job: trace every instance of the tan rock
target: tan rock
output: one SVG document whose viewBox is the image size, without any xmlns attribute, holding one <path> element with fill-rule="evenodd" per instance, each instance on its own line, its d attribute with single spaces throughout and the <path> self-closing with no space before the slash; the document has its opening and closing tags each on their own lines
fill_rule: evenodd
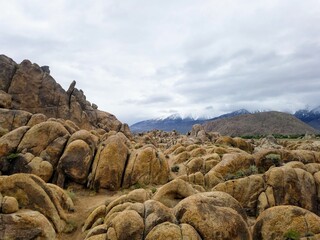
<svg viewBox="0 0 320 240">
<path fill-rule="evenodd" d="M 8 196 L 4 196 L 2 200 L 1 209 L 0 213 L 1 212 L 5 214 L 9 214 L 17 212 L 19 209 L 19 205 L 16 199 L 16 198 Z"/>
<path fill-rule="evenodd" d="M 21 210 L 17 212 L 10 214 L 0 214 L 0 228 L 6 231 L 0 231 L 0 239 L 32 239 L 47 240 L 56 239 L 56 233 L 53 227 L 46 217 L 42 214 L 36 211 L 26 210 Z"/>
<path fill-rule="evenodd" d="M 303 166 L 305 166 L 305 170 L 312 174 L 316 173 L 316 172 L 320 171 L 320 163 L 310 163 L 305 165 Z"/>
<path fill-rule="evenodd" d="M 253 175 L 248 177 L 227 181 L 223 183 L 220 183 L 211 190 L 216 191 L 220 191 L 228 193 L 238 201 L 250 216 L 256 216 L 256 208 L 260 194 L 265 190 L 265 184 L 262 175 Z"/>
<path fill-rule="evenodd" d="M 30 167 L 30 169 L 29 173 L 31 173 L 38 176 L 44 180 L 46 182 L 47 182 L 51 179 L 53 172 L 53 166 L 47 161 L 43 161 L 43 159 L 39 157 L 35 157 L 28 163 L 28 167 Z"/>
<path fill-rule="evenodd" d="M 128 148 L 125 144 L 122 139 L 119 135 L 113 135 L 103 142 L 100 145 L 95 156 L 92 168 L 91 179 L 89 182 L 90 186 L 95 189 L 104 188 L 112 190 L 118 190 L 121 186 L 122 179 L 125 169 L 127 159 L 129 152 Z"/>
<path fill-rule="evenodd" d="M 180 227 L 177 225 L 169 222 L 165 222 L 163 223 L 162 223 L 153 228 L 148 234 L 145 239 L 148 240 L 156 240 L 154 239 L 161 240 L 169 240 L 182 239 L 182 236 Z"/>
<path fill-rule="evenodd" d="M 4 108 L 9 109 L 12 107 L 12 98 L 10 94 L 8 94 L 5 92 L 1 90 L 0 91 L 0 108 Z"/>
<path fill-rule="evenodd" d="M 282 154 L 283 160 L 284 162 L 297 161 L 299 161 L 305 164 L 312 163 L 320 163 L 320 153 L 318 152 L 306 150 L 294 150 L 290 151 L 283 151 L 283 156 Z"/>
<path fill-rule="evenodd" d="M 87 181 L 87 179 L 92 162 L 93 161 L 94 153 L 90 148 L 88 144 L 82 140 L 76 140 L 68 144 L 64 152 L 59 161 L 58 166 L 58 171 L 59 175 L 58 178 L 57 183 L 60 187 L 64 186 L 65 177 L 66 177 L 73 181 L 78 183 L 83 184 Z"/>
<path fill-rule="evenodd" d="M 174 212 L 178 221 L 181 223 L 191 224 L 203 239 L 252 239 L 248 226 L 244 219 L 237 211 L 232 208 L 236 206 L 230 206 L 230 201 L 225 201 L 229 198 L 225 196 L 228 195 L 230 199 L 233 199 L 233 203 L 237 204 L 237 207 L 241 208 L 240 204 L 228 194 L 219 192 L 217 193 L 211 192 L 213 193 L 200 193 L 184 199 L 174 207 Z"/>
<path fill-rule="evenodd" d="M 320 217 L 313 213 L 305 209 L 295 206 L 276 206 L 278 207 L 273 207 L 266 210 L 259 215 L 253 228 L 253 239 L 274 240 L 281 240 L 286 238 L 287 234 L 294 232 L 299 235 L 299 239 L 308 235 L 312 232 L 314 234 L 320 234 Z"/>
<path fill-rule="evenodd" d="M 27 125 L 31 127 L 32 127 L 40 123 L 47 121 L 48 119 L 44 114 L 38 113 L 37 114 L 33 114 L 28 122 L 28 124 Z"/>
<path fill-rule="evenodd" d="M 204 148 L 198 148 L 196 149 L 195 149 L 190 152 L 190 156 L 193 157 L 200 157 L 204 155 L 206 155 L 207 152 L 206 151 Z"/>
<path fill-rule="evenodd" d="M 0 138 L 0 157 L 8 156 L 11 152 L 12 153 L 16 152 L 16 150 L 20 142 L 24 135 L 29 129 L 29 127 L 20 127 L 8 133 Z"/>
<path fill-rule="evenodd" d="M 63 126 L 63 125 L 57 122 L 51 122 L 47 121 L 49 122 L 44 122 L 36 125 L 31 128 L 24 136 L 18 147 L 17 151 L 19 152 L 26 151 L 40 157 L 44 160 L 49 162 L 55 168 L 57 164 L 59 159 L 62 154 L 63 149 L 67 141 L 70 136 L 67 130 Z"/>
<path fill-rule="evenodd" d="M 151 193 L 144 189 L 137 189 L 135 190 L 134 190 L 125 195 L 123 195 L 113 201 L 107 205 L 106 212 L 107 213 L 116 206 L 127 202 L 134 202 L 143 203 L 151 198 Z"/>
<path fill-rule="evenodd" d="M 16 174 L 8 176 L 0 176 L 0 191 L 2 195 L 14 197 L 17 199 L 20 208 L 33 210 L 38 211 L 51 221 L 56 231 L 58 232 L 62 231 L 65 225 L 66 216 L 58 200 L 51 190 L 42 179 L 34 175 L 26 174 Z"/>
<path fill-rule="evenodd" d="M 135 211 L 131 210 L 125 210 L 117 215 L 116 217 L 111 220 L 109 224 L 108 223 L 109 228 L 114 228 L 115 232 L 118 237 L 118 239 L 124 239 L 141 240 L 143 235 L 144 228 L 144 224 L 143 220 L 139 214 Z"/>
<path fill-rule="evenodd" d="M 83 232 L 91 228 L 96 221 L 100 218 L 104 218 L 106 214 L 106 206 L 104 205 L 102 205 L 93 210 L 87 218 L 82 228 L 82 230 Z"/>
<path fill-rule="evenodd" d="M 317 213 L 317 207 L 315 201 L 317 192 L 314 177 L 308 172 L 299 168 L 294 168 L 283 166 L 285 167 L 276 167 L 271 169 L 264 174 L 265 181 L 267 188 L 265 191 L 268 202 L 270 207 L 281 205 L 291 205 L 300 206 L 310 211 Z"/>
<path fill-rule="evenodd" d="M 260 169 L 264 171 L 267 171 L 270 167 L 274 166 L 278 167 L 282 165 L 283 164 L 282 155 L 282 151 L 281 151 L 277 149 L 263 149 L 253 154 L 255 161 L 255 165 Z"/>
<path fill-rule="evenodd" d="M 143 218 L 144 218 L 145 209 L 143 203 L 136 202 L 134 203 L 130 202 L 127 202 L 120 204 L 110 209 L 106 215 L 103 222 L 104 222 L 105 225 L 110 225 L 110 224 L 113 220 L 115 218 L 121 213 L 125 211 L 132 210 L 136 212 Z"/>
<path fill-rule="evenodd" d="M 182 152 L 175 156 L 172 162 L 172 165 L 177 164 L 179 164 L 187 161 L 190 157 L 190 153 L 189 153 L 185 151 L 183 152 Z"/>
<path fill-rule="evenodd" d="M 190 159 L 186 165 L 187 169 L 187 173 L 190 174 L 203 171 L 205 167 L 205 163 L 204 159 L 200 157 L 195 157 L 197 158 L 192 158 L 191 161 Z"/>
<path fill-rule="evenodd" d="M 192 185 L 180 179 L 176 179 L 159 188 L 155 195 L 154 195 L 152 199 L 160 202 L 166 206 L 169 207 L 174 207 L 178 202 L 187 197 L 197 193 L 197 192 L 192 186 Z"/>
<path fill-rule="evenodd" d="M 161 203 L 157 201 L 153 200 L 149 200 L 144 203 L 145 213 L 144 217 L 145 219 L 145 235 L 146 235 L 156 226 L 162 223 L 166 222 L 177 223 L 176 219 L 172 212 L 172 210 Z"/>
<path fill-rule="evenodd" d="M 168 182 L 169 176 L 169 169 L 167 161 L 163 153 L 158 150 L 152 145 L 147 145 L 140 149 L 133 151 L 130 156 L 125 172 L 123 187 L 128 187 L 138 183 L 143 185 L 156 184 L 156 185 L 161 184 Z"/>
<path fill-rule="evenodd" d="M 205 178 L 206 184 L 208 187 L 212 187 L 216 185 L 226 179 L 228 174 L 234 174 L 240 170 L 247 169 L 251 166 L 255 164 L 254 159 L 251 154 L 243 153 L 231 153 L 229 154 L 224 154 L 222 160 L 206 174 Z"/>
<path fill-rule="evenodd" d="M 74 210 L 74 205 L 73 201 L 70 196 L 69 196 L 65 190 L 54 184 L 47 183 L 46 186 L 50 188 L 53 191 L 51 191 L 55 196 L 55 200 L 56 198 L 59 203 L 59 204 L 62 208 L 64 210 L 68 212 L 73 212 Z"/>
<path fill-rule="evenodd" d="M 0 126 L 4 129 L 11 131 L 22 126 L 26 126 L 30 118 L 31 118 L 32 114 L 28 112 L 20 110 L 14 110 L 4 109 L 0 108 Z"/>
<path fill-rule="evenodd" d="M 202 239 L 198 233 L 191 225 L 187 224 L 183 224 L 185 223 L 181 224 L 180 225 L 182 235 L 182 239 L 198 240 L 202 240 Z"/>
</svg>

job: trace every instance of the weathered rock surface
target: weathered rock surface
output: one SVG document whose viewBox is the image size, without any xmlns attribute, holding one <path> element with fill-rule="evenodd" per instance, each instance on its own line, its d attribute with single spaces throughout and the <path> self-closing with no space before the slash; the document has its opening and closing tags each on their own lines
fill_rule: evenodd
<svg viewBox="0 0 320 240">
<path fill-rule="evenodd" d="M 266 172 L 264 176 L 266 184 L 266 189 L 259 198 L 258 203 L 259 211 L 262 211 L 270 207 L 282 205 L 293 205 L 302 207 L 308 210 L 313 212 L 318 213 L 317 204 L 317 194 L 315 181 L 313 176 L 308 172 L 299 168 L 292 168 L 284 166 L 285 167 L 279 167 L 273 168 Z"/>
<path fill-rule="evenodd" d="M 265 189 L 265 183 L 262 175 L 254 175 L 247 177 L 228 181 L 218 184 L 211 190 L 216 191 L 220 191 L 225 192 L 229 194 L 237 200 L 243 207 L 246 211 L 248 215 L 252 216 L 256 216 L 256 209 L 258 201 L 258 198 Z"/>
<path fill-rule="evenodd" d="M 188 224 L 194 227 L 195 229 L 203 239 L 251 239 L 251 234 L 248 225 L 240 214 L 235 209 L 242 212 L 240 204 L 228 194 L 229 200 L 233 201 L 232 206 L 230 206 L 226 196 L 222 196 L 221 198 L 213 192 L 208 194 L 202 193 L 191 196 L 183 200 L 174 207 L 174 212 L 179 222 Z"/>
<path fill-rule="evenodd" d="M 104 188 L 112 190 L 118 190 L 121 186 L 123 176 L 129 152 L 129 150 L 122 137 L 118 134 L 109 137 L 99 145 L 93 164 L 93 169 L 90 178 L 90 186 L 95 189 Z"/>
<path fill-rule="evenodd" d="M 85 129 L 91 129 L 94 127 L 103 128 L 107 130 L 123 131 L 128 137 L 132 135 L 127 125 L 123 125 L 115 116 L 109 113 L 98 110 L 96 105 L 87 101 L 83 91 L 75 88 L 76 82 L 72 82 L 67 92 L 54 80 L 50 74 L 49 67 L 45 66 L 41 67 L 34 63 L 32 63 L 27 59 L 18 64 L 8 57 L 0 55 L 0 107 L 5 108 L 12 108 L 18 110 L 24 110 L 31 113 L 37 114 L 41 113 L 48 117 L 68 119 Z"/>
<path fill-rule="evenodd" d="M 123 187 L 128 187 L 133 185 L 137 183 L 144 185 L 154 184 L 158 185 L 159 184 L 164 184 L 168 182 L 169 176 L 169 169 L 167 160 L 162 152 L 157 150 L 157 148 L 152 145 L 147 145 L 139 149 L 131 152 L 131 154 L 126 167 L 124 178 Z"/>
<path fill-rule="evenodd" d="M 46 240 L 56 239 L 56 233 L 52 225 L 44 215 L 39 212 L 30 210 L 21 210 L 17 212 L 10 214 L 0 214 L 0 239 L 22 239 L 29 240 L 33 239 Z"/>
<path fill-rule="evenodd" d="M 39 212 L 45 216 L 52 224 L 54 227 L 55 231 L 60 232 L 64 229 L 66 217 L 65 213 L 63 209 L 52 188 L 49 188 L 43 180 L 33 175 L 27 174 L 16 174 L 9 176 L 0 176 L 0 193 L 4 196 L 14 197 L 18 202 L 20 208 L 24 209 L 28 209 Z"/>
<path fill-rule="evenodd" d="M 63 125 L 57 122 L 47 121 L 36 125 L 31 128 L 24 136 L 19 145 L 17 149 L 18 152 L 29 152 L 36 156 L 40 157 L 44 160 L 49 162 L 55 168 L 61 155 L 65 145 L 70 135 L 68 131 L 64 127 Z"/>
<path fill-rule="evenodd" d="M 98 141 L 98 137 L 89 132 L 85 130 L 81 130 L 74 133 L 70 138 L 64 151 L 64 152 L 59 161 L 58 168 L 58 174 L 59 174 L 57 182 L 59 186 L 63 187 L 65 181 L 65 177 L 69 178 L 73 181 L 82 184 L 86 183 L 95 153 Z"/>
<path fill-rule="evenodd" d="M 265 211 L 258 217 L 256 222 L 253 228 L 253 239 L 258 240 L 274 240 L 291 239 L 286 237 L 291 233 L 295 233 L 295 235 L 299 237 L 294 239 L 299 239 L 303 237 L 309 236 L 313 239 L 319 239 L 311 237 L 315 235 L 320 233 L 320 217 L 315 214 L 304 209 L 296 206 L 278 206 L 270 208 Z"/>
</svg>

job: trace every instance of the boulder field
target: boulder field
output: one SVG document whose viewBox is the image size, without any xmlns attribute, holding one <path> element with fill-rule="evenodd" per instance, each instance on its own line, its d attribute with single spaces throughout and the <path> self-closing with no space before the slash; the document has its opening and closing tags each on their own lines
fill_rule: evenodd
<svg viewBox="0 0 320 240">
<path fill-rule="evenodd" d="M 278 140 L 271 136 L 257 140 L 248 140 L 223 136 L 216 132 L 206 132 L 201 125 L 195 125 L 189 135 L 181 135 L 176 132 L 151 131 L 142 134 L 132 135 L 127 125 L 120 122 L 111 114 L 99 111 L 96 105 L 88 102 L 82 91 L 75 88 L 75 81 L 66 92 L 51 78 L 48 67 L 41 67 L 26 60 L 19 65 L 6 56 L 0 55 L 0 239 L 86 239 L 90 240 L 155 239 L 229 240 L 320 239 L 320 139 Z"/>
<path fill-rule="evenodd" d="M 5 134 L 0 139 L 0 182 L 1 204 L 0 239 L 10 239 L 21 234 L 28 239 L 71 239 L 75 231 L 80 239 L 289 239 L 285 236 L 297 235 L 302 239 L 318 239 L 320 235 L 320 161 L 319 140 L 283 141 L 272 140 L 272 144 L 265 144 L 268 139 L 252 140 L 209 134 L 207 138 L 182 135 L 172 132 L 153 131 L 144 134 L 127 136 L 123 133 L 101 129 L 88 130 L 82 129 L 70 120 L 40 118 L 44 120 L 32 124 L 28 121 Z M 93 208 L 81 219 L 70 233 L 66 229 L 70 228 L 69 216 L 76 214 L 77 201 L 73 202 L 67 191 L 70 186 L 75 186 L 79 189 L 96 194 L 104 193 L 106 200 Z M 107 200 L 110 196 L 114 196 L 111 201 Z"/>
</svg>

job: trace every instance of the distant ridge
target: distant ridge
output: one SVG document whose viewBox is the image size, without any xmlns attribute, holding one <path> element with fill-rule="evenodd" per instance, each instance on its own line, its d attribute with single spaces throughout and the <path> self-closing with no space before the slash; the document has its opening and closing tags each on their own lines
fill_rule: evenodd
<svg viewBox="0 0 320 240">
<path fill-rule="evenodd" d="M 206 122 L 207 121 L 211 121 L 216 119 L 225 118 L 241 115 L 246 114 L 250 114 L 250 112 L 244 109 L 241 109 L 236 111 L 229 113 L 213 118 L 206 119 L 202 118 L 197 118 L 189 117 L 183 118 L 178 114 L 174 114 L 168 117 L 164 118 L 160 118 L 147 120 L 139 122 L 136 123 L 130 126 L 130 130 L 133 132 L 139 133 L 140 132 L 144 132 L 156 129 L 166 131 L 170 131 L 175 130 L 183 134 L 185 134 L 190 131 L 191 131 L 193 125 L 196 124 L 202 124 Z"/>
<path fill-rule="evenodd" d="M 318 130 L 320 130 L 320 106 L 317 107 L 311 110 L 305 109 L 296 111 L 294 114 L 294 116 L 311 126 Z"/>
<path fill-rule="evenodd" d="M 203 125 L 206 131 L 210 131 L 219 132 L 224 135 L 236 136 L 255 135 L 281 134 L 285 135 L 302 134 L 314 134 L 318 133 L 318 131 L 295 117 L 291 114 L 273 111 L 268 112 L 260 112 L 252 114 L 247 114 L 228 118 L 218 119 L 204 123 Z"/>
</svg>

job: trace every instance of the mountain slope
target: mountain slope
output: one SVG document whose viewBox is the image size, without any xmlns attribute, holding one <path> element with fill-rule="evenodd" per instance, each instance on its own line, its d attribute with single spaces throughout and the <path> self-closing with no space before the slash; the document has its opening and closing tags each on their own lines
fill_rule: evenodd
<svg viewBox="0 0 320 240">
<path fill-rule="evenodd" d="M 281 134 L 285 135 L 300 134 L 310 133 L 311 134 L 317 133 L 317 130 L 308 125 L 290 114 L 279 112 L 272 111 L 270 112 L 258 112 L 260 113 L 242 115 L 229 118 L 214 120 L 203 124 L 206 131 L 212 131 L 219 132 L 224 135 L 238 136 L 251 135 L 256 135 L 260 134 L 264 135 L 271 134 Z"/>
<path fill-rule="evenodd" d="M 245 114 L 249 114 L 251 113 L 244 109 L 241 109 L 236 111 L 229 113 L 221 115 L 221 116 L 209 119 L 195 119 L 191 117 L 183 118 L 179 115 L 175 114 L 163 119 L 152 119 L 139 122 L 134 124 L 130 126 L 130 130 L 133 132 L 144 132 L 156 129 L 166 131 L 170 131 L 175 130 L 181 133 L 185 134 L 190 131 L 191 131 L 193 125 L 196 124 L 202 124 L 206 122 L 207 121 L 211 121 L 216 119 L 225 118 L 241 115 Z"/>
<path fill-rule="evenodd" d="M 305 110 L 300 110 L 294 113 L 294 116 L 301 120 L 302 121 L 315 128 L 316 129 L 320 130 L 320 106 L 311 110 L 303 109 Z"/>
</svg>

